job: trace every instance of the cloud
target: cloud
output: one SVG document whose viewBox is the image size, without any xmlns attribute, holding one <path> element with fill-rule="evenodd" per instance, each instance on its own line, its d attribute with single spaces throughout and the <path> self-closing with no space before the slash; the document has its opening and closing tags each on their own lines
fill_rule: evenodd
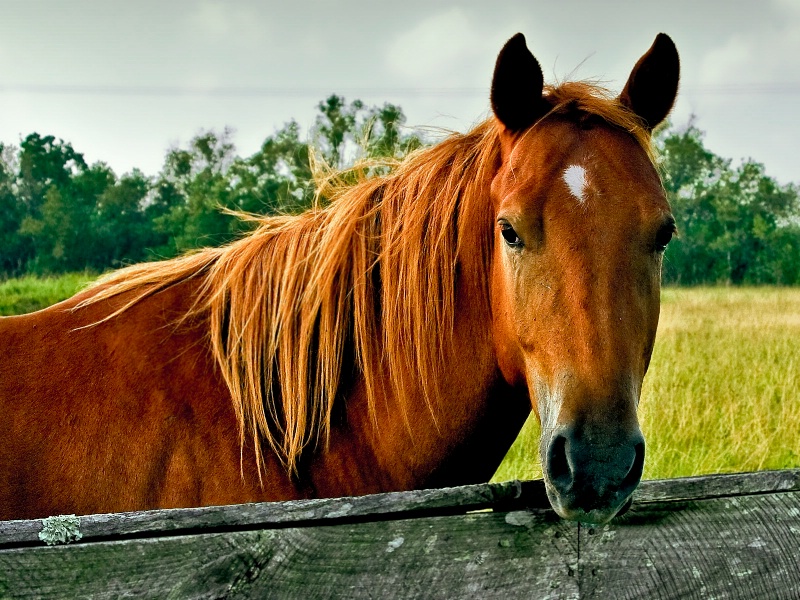
<svg viewBox="0 0 800 600">
<path fill-rule="evenodd" d="M 771 26 L 752 30 L 737 31 L 708 52 L 702 60 L 700 70 L 700 80 L 703 85 L 752 86 L 780 87 L 784 83 L 796 84 L 800 78 L 800 63 L 797 59 L 800 54 L 800 7 L 795 0 L 775 0 L 771 7 L 776 17 Z"/>
<path fill-rule="evenodd" d="M 262 42 L 266 34 L 264 21 L 258 13 L 249 6 L 238 5 L 217 0 L 207 0 L 198 4 L 196 10 L 188 16 L 189 25 L 194 33 L 214 42 L 231 43 L 242 46 L 254 46 Z"/>
<path fill-rule="evenodd" d="M 482 54 L 481 42 L 475 43 L 482 38 L 475 29 L 467 15 L 459 6 L 445 11 L 426 18 L 411 29 L 397 35 L 389 44 L 386 61 L 389 68 L 395 74 L 411 80 L 446 77 L 451 79 Z"/>
<path fill-rule="evenodd" d="M 796 16 L 800 16 L 800 4 L 795 0 L 774 0 L 774 4 L 780 9 L 791 13 L 795 13 Z"/>
<path fill-rule="evenodd" d="M 12 53 L 8 52 L 6 48 L 6 44 L 0 39 L 0 69 L 2 69 L 4 73 L 6 78 L 8 77 L 9 68 L 12 64 Z"/>
</svg>

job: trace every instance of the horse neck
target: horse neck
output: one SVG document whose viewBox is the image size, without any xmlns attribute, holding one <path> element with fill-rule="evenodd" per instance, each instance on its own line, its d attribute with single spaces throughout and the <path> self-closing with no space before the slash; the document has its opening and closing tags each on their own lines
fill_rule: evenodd
<svg viewBox="0 0 800 600">
<path fill-rule="evenodd" d="M 455 311 L 452 336 L 444 350 L 444 359 L 436 382 L 427 388 L 434 390 L 433 397 L 427 397 L 422 385 L 417 385 L 401 399 L 391 392 L 391 385 L 378 386 L 379 395 L 371 412 L 362 380 L 356 383 L 345 404 L 346 417 L 339 426 L 333 426 L 328 451 L 320 454 L 311 466 L 311 478 L 318 494 L 323 495 L 336 488 L 338 493 L 357 494 L 394 490 L 457 485 L 486 481 L 491 477 L 518 433 L 530 410 L 530 402 L 526 393 L 511 389 L 500 376 L 491 333 L 488 302 L 478 301 L 486 295 L 485 265 L 477 264 L 485 259 L 477 252 L 459 263 Z"/>
</svg>

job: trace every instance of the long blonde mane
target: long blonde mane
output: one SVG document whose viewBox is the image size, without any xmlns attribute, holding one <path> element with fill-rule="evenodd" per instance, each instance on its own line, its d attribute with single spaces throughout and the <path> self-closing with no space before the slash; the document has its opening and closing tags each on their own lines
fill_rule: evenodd
<svg viewBox="0 0 800 600">
<path fill-rule="evenodd" d="M 252 442 L 260 472 L 266 443 L 293 473 L 305 448 L 328 442 L 335 403 L 355 377 L 362 380 L 373 419 L 380 392 L 389 391 L 405 406 L 411 393 L 421 393 L 431 404 L 455 320 L 457 266 L 467 251 L 474 253 L 471 261 L 488 271 L 493 225 L 488 186 L 500 163 L 499 129 L 493 118 L 464 134 L 454 134 L 437 145 L 413 153 L 391 173 L 332 190 L 329 204 L 294 216 L 259 217 L 256 231 L 224 247 L 206 249 L 172 260 L 136 265 L 116 272 L 98 282 L 98 292 L 79 306 L 131 292 L 125 303 L 108 320 L 147 297 L 194 277 L 200 282 L 191 314 L 208 318 L 210 347 L 228 388 L 240 427 L 241 443 Z M 650 155 L 650 139 L 634 115 L 593 85 L 572 83 L 546 89 L 557 113 L 569 106 L 601 117 L 612 124 L 630 131 Z M 488 292 L 472 301 L 484 303 L 488 319 Z"/>
</svg>

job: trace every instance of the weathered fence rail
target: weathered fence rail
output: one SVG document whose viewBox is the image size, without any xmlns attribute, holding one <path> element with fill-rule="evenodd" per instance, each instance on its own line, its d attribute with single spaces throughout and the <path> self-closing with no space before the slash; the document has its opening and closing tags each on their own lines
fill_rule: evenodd
<svg viewBox="0 0 800 600">
<path fill-rule="evenodd" d="M 47 547 L 40 539 L 43 521 L 0 521 L 0 598 L 334 598 L 720 598 L 800 598 L 800 469 L 643 482 L 628 514 L 596 529 L 562 521 L 548 507 L 541 482 L 513 482 L 358 497 L 88 516 L 79 518 L 80 541 Z"/>
</svg>

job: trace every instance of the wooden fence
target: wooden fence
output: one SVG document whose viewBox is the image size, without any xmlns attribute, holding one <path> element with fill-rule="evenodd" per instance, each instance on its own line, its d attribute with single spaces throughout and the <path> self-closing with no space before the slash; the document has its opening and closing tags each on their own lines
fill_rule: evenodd
<svg viewBox="0 0 800 600">
<path fill-rule="evenodd" d="M 654 598 L 800 598 L 800 470 L 791 470 L 642 482 L 630 511 L 610 524 L 595 528 L 562 521 L 548 508 L 541 481 L 490 484 L 359 497 L 86 516 L 75 519 L 0 522 L 0 598 L 385 598 L 601 598 L 605 599 Z M 73 543 L 47 546 L 59 538 Z"/>
</svg>

